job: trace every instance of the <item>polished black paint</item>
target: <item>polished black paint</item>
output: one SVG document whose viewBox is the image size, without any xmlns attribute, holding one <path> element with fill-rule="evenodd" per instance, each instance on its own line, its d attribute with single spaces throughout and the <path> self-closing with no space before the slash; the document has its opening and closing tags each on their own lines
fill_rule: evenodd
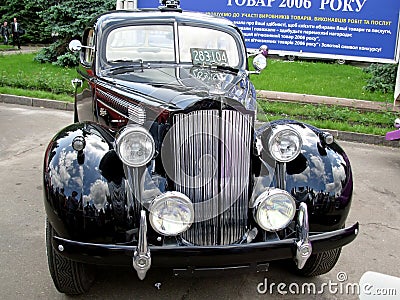
<svg viewBox="0 0 400 300">
<path fill-rule="evenodd" d="M 119 234 L 123 236 L 123 242 L 128 227 L 132 227 L 131 220 L 126 209 L 127 201 L 123 168 L 121 163 L 113 148 L 114 139 L 113 132 L 94 123 L 76 123 L 65 128 L 56 135 L 48 146 L 45 156 L 44 174 L 45 196 L 45 206 L 47 214 L 56 231 L 61 235 L 80 240 L 100 239 L 104 242 L 111 242 L 120 239 Z M 77 151 L 72 148 L 72 140 L 78 136 L 83 137 L 86 141 L 86 147 L 81 151 Z"/>
<path fill-rule="evenodd" d="M 61 243 L 65 249 L 61 255 L 83 262 L 121 264 L 130 263 L 136 245 L 140 209 L 145 208 L 156 195 L 172 189 L 159 154 L 145 167 L 135 170 L 123 166 L 115 151 L 115 137 L 119 129 L 131 122 L 124 114 L 128 107 L 119 106 L 121 102 L 140 106 L 146 111 L 146 119 L 142 125 L 149 130 L 155 140 L 157 153 L 161 152 L 165 135 L 172 124 L 172 116 L 177 113 L 186 113 L 197 110 L 216 109 L 234 109 L 253 116 L 256 109 L 256 92 L 246 73 L 247 66 L 243 38 L 239 30 L 228 21 L 197 14 L 184 15 L 175 12 L 162 15 L 151 10 L 145 14 L 122 12 L 106 14 L 92 21 L 84 36 L 91 30 L 95 33 L 94 63 L 82 63 L 79 70 L 83 84 L 77 87 L 76 104 L 76 123 L 66 127 L 55 136 L 46 150 L 44 168 L 45 205 L 47 216 L 58 235 L 52 240 L 55 250 Z M 342 228 L 350 208 L 353 186 L 350 163 L 344 151 L 335 143 L 328 145 L 322 140 L 323 132 L 302 123 L 285 120 L 266 124 L 262 129 L 254 131 L 251 172 L 252 178 L 250 194 L 256 197 L 267 187 L 276 186 L 275 170 L 277 165 L 264 146 L 260 153 L 257 148 L 256 139 L 267 140 L 272 127 L 288 123 L 297 129 L 305 140 L 300 156 L 293 162 L 288 163 L 285 174 L 286 190 L 294 196 L 297 203 L 306 202 L 309 208 L 311 230 L 315 233 L 329 231 L 311 238 L 317 252 L 343 246 L 354 239 L 358 230 L 358 224 L 338 232 L 329 232 Z M 194 22 L 200 26 L 211 26 L 234 32 L 243 45 L 241 66 L 236 72 L 174 64 L 147 68 L 125 72 L 101 72 L 104 62 L 105 36 L 114 28 L 134 23 L 150 24 L 156 22 Z M 293 232 L 279 232 L 284 239 L 279 242 L 265 234 L 259 234 L 253 243 L 211 247 L 185 245 L 179 237 L 157 239 L 158 235 L 149 227 L 148 238 L 155 264 L 163 265 L 182 266 L 193 263 L 210 266 L 210 257 L 217 257 L 217 263 L 222 266 L 294 257 L 294 245 Z M 85 137 L 86 148 L 80 152 L 72 149 L 72 140 L 78 136 Z M 133 186 L 129 184 L 135 176 L 140 179 L 141 185 Z M 104 91 L 117 100 L 116 104 L 103 97 Z M 256 225 L 254 220 L 249 217 L 249 229 Z M 213 76 L 198 76 L 199 72 Z"/>
<path fill-rule="evenodd" d="M 347 156 L 341 147 L 335 142 L 329 145 L 325 144 L 323 138 L 324 132 L 316 128 L 296 121 L 286 120 L 279 120 L 267 124 L 259 130 L 258 134 L 262 140 L 266 141 L 271 133 L 271 128 L 284 124 L 288 124 L 298 131 L 301 135 L 303 140 L 303 144 L 301 152 L 298 158 L 291 162 L 287 163 L 286 172 L 286 185 L 285 189 L 293 195 L 298 203 L 303 202 L 307 204 L 309 211 L 310 230 L 316 232 L 328 231 L 334 229 L 338 229 L 343 227 L 351 206 L 353 187 L 353 182 L 351 166 Z M 254 175 L 256 184 L 255 187 L 255 196 L 259 195 L 267 187 L 277 186 L 277 182 L 275 174 L 276 163 L 269 154 L 266 144 L 262 144 L 264 148 L 260 156 L 259 171 Z"/>
<path fill-rule="evenodd" d="M 127 120 L 114 111 L 105 117 L 101 115 L 101 106 L 96 99 L 103 100 L 95 90 L 103 89 L 111 92 L 124 99 L 133 103 L 140 103 L 146 107 L 150 118 L 154 121 L 164 109 L 173 110 L 186 108 L 206 97 L 213 98 L 223 95 L 241 103 L 250 110 L 256 110 L 256 91 L 245 72 L 248 68 L 243 36 L 238 28 L 225 19 L 217 18 L 197 13 L 190 13 L 184 14 L 173 12 L 162 14 L 152 10 L 138 14 L 130 12 L 115 12 L 105 14 L 94 20 L 92 25 L 84 32 L 84 39 L 88 36 L 88 32 L 94 32 L 95 44 L 94 59 L 89 65 L 81 54 L 81 65 L 79 69 L 83 82 L 83 86 L 79 88 L 76 99 L 77 103 L 77 113 L 79 121 L 94 120 L 119 128 L 127 124 Z M 233 34 L 242 48 L 238 70 L 218 70 L 182 64 L 159 65 L 154 64 L 121 72 L 115 72 L 107 71 L 109 67 L 104 56 L 106 52 L 106 38 L 110 31 L 116 28 L 129 25 L 164 23 L 174 24 L 173 22 L 218 28 Z"/>
<path fill-rule="evenodd" d="M 53 140 L 46 153 L 46 164 L 44 168 L 46 211 L 56 230 L 64 236 L 82 241 L 95 240 L 102 243 L 116 241 L 124 243 L 132 242 L 137 225 L 139 204 L 128 196 L 135 192 L 128 189 L 122 164 L 114 150 L 115 132 L 95 123 L 76 123 L 62 130 Z M 350 164 L 344 152 L 336 143 L 331 145 L 322 145 L 317 129 L 308 127 L 300 123 L 292 123 L 291 125 L 308 137 L 303 145 L 300 164 L 298 159 L 288 164 L 287 170 L 298 170 L 294 172 L 286 171 L 287 191 L 294 196 L 298 203 L 306 202 L 310 211 L 310 227 L 312 231 L 319 232 L 342 228 L 349 211 L 352 197 L 352 178 Z M 140 193 L 143 197 L 142 202 L 149 201 L 160 193 L 168 190 L 167 177 L 161 160 L 156 159 L 157 173 L 148 168 L 142 169 Z M 254 156 L 255 164 L 261 165 L 259 173 L 254 175 L 254 184 L 253 198 L 257 197 L 266 187 L 276 186 L 275 169 L 276 165 L 271 159 L 267 151 L 263 151 L 260 158 Z M 77 136 L 83 136 L 86 140 L 86 146 L 83 152 L 84 159 L 80 163 L 78 152 L 72 148 L 72 141 Z M 162 143 L 163 130 L 157 123 L 153 123 L 152 132 L 160 148 Z M 276 126 L 274 122 L 267 126 Z M 157 244 L 154 234 L 153 242 Z"/>
</svg>

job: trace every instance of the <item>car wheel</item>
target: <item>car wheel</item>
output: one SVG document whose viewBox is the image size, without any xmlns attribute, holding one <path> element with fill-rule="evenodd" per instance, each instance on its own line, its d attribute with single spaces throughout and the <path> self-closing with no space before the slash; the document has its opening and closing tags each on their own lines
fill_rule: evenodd
<svg viewBox="0 0 400 300">
<path fill-rule="evenodd" d="M 324 274 L 330 271 L 336 264 L 339 258 L 342 247 L 338 248 L 319 253 L 311 255 L 311 256 L 307 261 L 305 265 L 302 269 L 298 269 L 295 265 L 295 273 L 304 276 L 316 276 Z"/>
<path fill-rule="evenodd" d="M 296 56 L 292 55 L 287 55 L 286 58 L 287 56 L 287 60 L 292 62 L 296 60 Z"/>
<path fill-rule="evenodd" d="M 49 270 L 55 286 L 59 292 L 71 295 L 83 294 L 89 290 L 94 280 L 94 271 L 92 266 L 70 260 L 58 254 L 54 249 L 51 243 L 52 237 L 54 236 L 55 232 L 48 220 L 46 220 L 46 244 Z"/>
</svg>

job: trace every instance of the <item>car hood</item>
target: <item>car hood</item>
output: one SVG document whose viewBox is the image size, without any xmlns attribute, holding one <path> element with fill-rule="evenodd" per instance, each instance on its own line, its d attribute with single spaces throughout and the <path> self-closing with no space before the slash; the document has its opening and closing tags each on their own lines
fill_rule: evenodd
<svg viewBox="0 0 400 300">
<path fill-rule="evenodd" d="M 220 101 L 228 101 L 239 102 L 247 108 L 253 110 L 252 105 L 249 105 L 249 98 L 253 99 L 255 103 L 255 91 L 244 71 L 235 73 L 225 70 L 218 70 L 205 67 L 195 67 L 177 67 L 147 68 L 125 71 L 121 73 L 101 77 L 106 81 L 114 83 L 117 88 L 133 94 L 142 97 L 156 105 L 166 105 L 175 107 L 178 109 L 184 109 L 197 102 L 204 99 L 214 99 Z"/>
</svg>

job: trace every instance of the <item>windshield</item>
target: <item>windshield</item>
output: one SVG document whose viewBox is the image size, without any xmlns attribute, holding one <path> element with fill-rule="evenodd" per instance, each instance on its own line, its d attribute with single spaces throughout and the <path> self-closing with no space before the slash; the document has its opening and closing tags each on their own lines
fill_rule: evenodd
<svg viewBox="0 0 400 300">
<path fill-rule="evenodd" d="M 238 68 L 240 61 L 240 49 L 238 49 L 237 42 L 233 36 L 226 32 L 210 28 L 198 27 L 183 25 L 178 25 L 178 39 L 174 38 L 174 27 L 172 24 L 160 25 L 148 25 L 136 25 L 117 28 L 111 31 L 107 37 L 105 58 L 108 67 L 112 66 L 116 63 L 126 62 L 161 63 L 175 63 L 177 58 L 179 63 L 188 63 L 196 65 L 229 66 L 227 67 Z M 176 39 L 178 42 L 178 46 L 174 44 Z M 175 49 L 178 49 L 178 56 Z"/>
<path fill-rule="evenodd" d="M 235 39 L 229 34 L 223 31 L 208 28 L 187 26 L 179 26 L 179 44 L 180 60 L 185 63 L 190 62 L 195 64 L 216 65 L 224 65 L 237 68 L 239 64 L 239 52 Z"/>
<path fill-rule="evenodd" d="M 118 28 L 114 30 L 108 35 L 106 47 L 106 59 L 108 63 L 118 61 L 133 61 L 140 60 L 148 62 L 156 61 L 163 62 L 175 62 L 173 31 L 173 25 L 154 25 L 150 26 L 146 25 L 144 26 L 130 26 Z"/>
</svg>

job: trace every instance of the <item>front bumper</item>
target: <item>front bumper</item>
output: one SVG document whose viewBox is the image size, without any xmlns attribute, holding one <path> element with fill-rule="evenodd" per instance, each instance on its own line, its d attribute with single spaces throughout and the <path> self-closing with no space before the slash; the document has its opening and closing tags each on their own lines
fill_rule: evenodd
<svg viewBox="0 0 400 300">
<path fill-rule="evenodd" d="M 237 266 L 241 266 L 263 264 L 270 261 L 295 258 L 298 247 L 298 240 L 293 238 L 278 241 L 222 246 L 148 246 L 151 253 L 151 265 L 154 267 L 167 267 L 176 268 L 201 267 L 208 268 L 212 267 L 231 268 Z M 131 265 L 137 246 L 133 246 L 110 244 L 102 244 L 86 243 L 74 241 L 55 236 L 52 241 L 53 247 L 57 250 L 59 254 L 72 260 L 87 263 L 102 265 L 114 265 L 127 266 Z M 309 240 L 312 245 L 312 252 L 313 254 L 341 247 L 351 242 L 356 238 L 359 228 L 359 224 L 357 223 L 349 227 L 342 229 L 309 236 Z"/>
</svg>

